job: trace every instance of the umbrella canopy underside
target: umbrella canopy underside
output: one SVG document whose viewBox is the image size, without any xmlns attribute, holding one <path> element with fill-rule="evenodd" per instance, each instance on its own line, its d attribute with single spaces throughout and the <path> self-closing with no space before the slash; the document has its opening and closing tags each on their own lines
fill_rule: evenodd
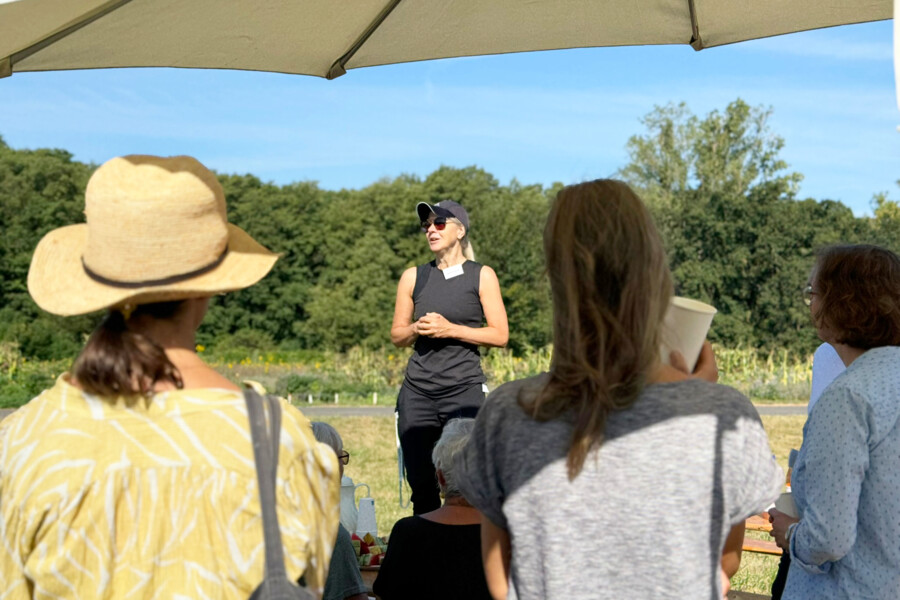
<svg viewBox="0 0 900 600">
<path fill-rule="evenodd" d="M 444 58 L 567 48 L 657 44 L 691 44 L 696 50 L 747 40 L 818 28 L 892 18 L 893 0 L 606 0 L 269 0 L 17 0 L 0 3 L 0 77 L 14 72 L 121 67 L 182 67 L 271 71 L 334 78 L 353 68 Z"/>
</svg>

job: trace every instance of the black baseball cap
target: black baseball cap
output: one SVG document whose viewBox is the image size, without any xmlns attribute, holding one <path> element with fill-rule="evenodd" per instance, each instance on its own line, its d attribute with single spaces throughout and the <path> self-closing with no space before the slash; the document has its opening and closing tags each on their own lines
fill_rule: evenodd
<svg viewBox="0 0 900 600">
<path fill-rule="evenodd" d="M 433 205 L 423 202 L 417 203 L 416 210 L 420 221 L 427 221 L 433 215 L 441 217 L 458 219 L 466 229 L 467 234 L 469 230 L 469 219 L 466 210 L 457 202 L 450 200 L 443 200 Z"/>
</svg>

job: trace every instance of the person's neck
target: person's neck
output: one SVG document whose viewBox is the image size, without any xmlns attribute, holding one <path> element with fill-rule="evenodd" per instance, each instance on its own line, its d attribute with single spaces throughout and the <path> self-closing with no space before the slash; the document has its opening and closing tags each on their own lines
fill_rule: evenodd
<svg viewBox="0 0 900 600">
<path fill-rule="evenodd" d="M 178 321 L 170 321 L 157 320 L 147 323 L 139 323 L 129 324 L 130 328 L 148 338 L 161 347 L 172 362 L 177 368 L 188 367 L 198 361 L 195 349 L 195 330 Z"/>
<path fill-rule="evenodd" d="M 211 387 L 230 389 L 241 389 L 210 368 L 197 354 L 195 342 L 196 325 L 189 319 L 184 317 L 172 319 L 139 319 L 129 323 L 130 328 L 150 339 L 162 348 L 168 358 L 180 374 L 185 388 Z M 156 391 L 175 389 L 166 382 L 162 382 L 155 387 Z"/>
<path fill-rule="evenodd" d="M 439 269 L 443 269 L 461 264 L 467 260 L 460 249 L 459 245 L 454 246 L 436 254 L 436 264 Z"/>
<path fill-rule="evenodd" d="M 458 496 L 454 496 L 446 499 L 441 507 L 431 512 L 420 515 L 419 516 L 427 520 L 441 524 L 458 525 L 468 525 L 480 523 L 481 517 L 481 513 L 463 498 Z"/>
<path fill-rule="evenodd" d="M 853 347 L 845 344 L 832 343 L 832 345 L 846 367 L 848 367 L 858 358 L 867 351 L 866 350 Z"/>
<path fill-rule="evenodd" d="M 461 496 L 452 496 L 444 499 L 443 507 L 455 507 L 472 508 L 472 506 L 466 499 Z"/>
</svg>

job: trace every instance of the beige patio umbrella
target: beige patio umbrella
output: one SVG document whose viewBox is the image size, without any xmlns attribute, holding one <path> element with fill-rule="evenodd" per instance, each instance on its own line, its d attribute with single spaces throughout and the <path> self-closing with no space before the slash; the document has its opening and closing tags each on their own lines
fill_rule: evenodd
<svg viewBox="0 0 900 600">
<path fill-rule="evenodd" d="M 0 77 L 26 71 L 153 66 L 259 70 L 337 78 L 351 68 L 442 58 L 581 47 L 659 44 L 689 44 L 698 50 L 734 42 L 818 28 L 892 18 L 893 0 L 626 0 L 0 0 Z"/>
</svg>

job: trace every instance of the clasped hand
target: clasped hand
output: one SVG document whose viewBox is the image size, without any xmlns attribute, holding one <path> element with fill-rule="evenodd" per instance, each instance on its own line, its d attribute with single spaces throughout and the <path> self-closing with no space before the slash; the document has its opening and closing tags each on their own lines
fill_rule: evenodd
<svg viewBox="0 0 900 600">
<path fill-rule="evenodd" d="M 788 550 L 786 537 L 787 529 L 791 524 L 799 522 L 799 519 L 794 518 L 773 508 L 768 510 L 769 520 L 772 525 L 772 530 L 770 534 L 774 539 L 777 546 L 786 551 Z"/>
<path fill-rule="evenodd" d="M 419 335 L 434 338 L 445 338 L 452 337 L 451 332 L 454 325 L 439 313 L 429 312 L 416 321 L 416 331 Z"/>
</svg>

